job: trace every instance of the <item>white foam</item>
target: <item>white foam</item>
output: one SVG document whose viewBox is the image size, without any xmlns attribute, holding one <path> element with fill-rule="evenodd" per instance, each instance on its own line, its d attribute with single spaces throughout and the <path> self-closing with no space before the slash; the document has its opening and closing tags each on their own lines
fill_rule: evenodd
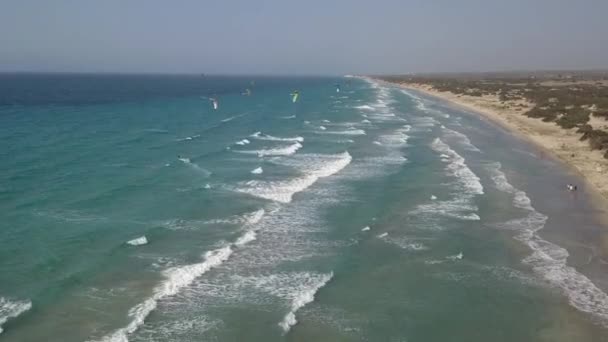
<svg viewBox="0 0 608 342">
<path fill-rule="evenodd" d="M 449 164 L 446 166 L 450 174 L 458 179 L 461 185 L 462 190 L 466 191 L 471 194 L 480 195 L 484 193 L 482 184 L 481 184 L 480 180 L 466 164 L 465 159 L 453 150 L 446 144 L 437 137 L 430 146 L 437 152 L 441 154 L 441 157 L 449 159 Z"/>
<path fill-rule="evenodd" d="M 481 150 L 471 143 L 470 139 L 464 134 L 450 129 L 445 127 L 446 126 L 442 126 L 442 128 L 448 137 L 452 137 L 457 139 L 462 145 L 464 145 L 467 150 L 477 152 L 481 152 Z"/>
<path fill-rule="evenodd" d="M 148 243 L 146 236 L 142 236 L 128 241 L 126 243 L 133 246 L 137 246 L 144 245 Z"/>
<path fill-rule="evenodd" d="M 409 136 L 404 132 L 408 131 L 404 128 L 400 128 L 391 133 L 380 136 L 380 140 L 382 143 L 384 145 L 392 147 L 400 147 L 406 145 L 409 138 Z"/>
<path fill-rule="evenodd" d="M 197 135 L 190 136 L 180 139 L 177 140 L 179 141 L 189 141 L 197 138 L 201 136 L 197 134 Z"/>
<path fill-rule="evenodd" d="M 253 212 L 247 213 L 240 215 L 231 216 L 227 218 L 215 219 L 209 220 L 202 222 L 205 224 L 222 224 L 245 225 L 252 225 L 259 222 L 265 214 L 265 209 L 260 209 Z"/>
<path fill-rule="evenodd" d="M 321 121 L 324 123 L 329 123 L 332 121 L 328 120 L 325 119 Z"/>
<path fill-rule="evenodd" d="M 239 247 L 244 245 L 256 239 L 256 233 L 254 230 L 250 230 L 246 232 L 236 240 L 234 244 Z"/>
<path fill-rule="evenodd" d="M 107 342 L 128 341 L 128 335 L 134 332 L 143 324 L 145 319 L 157 306 L 159 301 L 164 298 L 176 295 L 180 290 L 189 285 L 196 279 L 211 269 L 217 267 L 230 257 L 232 253 L 232 245 L 230 244 L 206 253 L 202 262 L 188 265 L 170 268 L 163 272 L 165 279 L 154 289 L 151 297 L 133 307 L 129 311 L 129 316 L 131 320 L 128 325 L 102 338 L 101 341 Z"/>
<path fill-rule="evenodd" d="M 245 145 L 250 144 L 250 141 L 247 139 L 243 139 L 234 143 L 237 145 Z"/>
<path fill-rule="evenodd" d="M 364 130 L 360 129 L 346 129 L 348 130 L 334 131 L 326 131 L 322 132 L 325 134 L 344 135 L 354 135 L 352 136 L 361 135 L 365 135 L 366 133 Z"/>
<path fill-rule="evenodd" d="M 389 233 L 384 232 L 386 233 L 382 233 L 377 236 L 379 238 L 383 238 L 389 235 L 387 234 Z"/>
<path fill-rule="evenodd" d="M 377 145 L 382 146 L 382 143 L 378 141 L 373 141 L 373 144 Z"/>
<path fill-rule="evenodd" d="M 177 159 L 183 162 L 183 163 L 190 164 L 191 162 L 192 161 L 188 158 L 179 158 Z"/>
<path fill-rule="evenodd" d="M 258 223 L 263 217 L 265 213 L 265 209 L 260 209 L 256 211 L 248 214 L 243 215 L 244 223 L 251 225 Z"/>
<path fill-rule="evenodd" d="M 283 116 L 279 118 L 281 119 L 292 119 L 296 118 L 296 115 L 292 115 L 290 116 Z"/>
<path fill-rule="evenodd" d="M 446 168 L 449 175 L 455 178 L 453 195 L 450 199 L 439 201 L 435 198 L 431 197 L 432 202 L 423 204 L 417 206 L 413 213 L 418 214 L 422 213 L 427 217 L 432 218 L 438 215 L 455 218 L 463 220 L 476 221 L 481 220 L 476 212 L 478 209 L 474 203 L 473 198 L 484 193 L 480 180 L 465 163 L 465 159 L 454 151 L 446 144 L 437 138 L 433 142 L 431 146 L 435 151 L 441 154 L 442 160 L 447 163 Z"/>
<path fill-rule="evenodd" d="M 461 252 L 459 253 L 458 254 L 446 257 L 447 259 L 455 261 L 456 260 L 461 260 L 463 257 L 463 253 Z"/>
<path fill-rule="evenodd" d="M 382 236 L 378 236 L 382 238 L 387 242 L 397 246 L 402 249 L 410 251 L 421 251 L 430 249 L 422 243 L 415 241 L 419 239 L 416 239 L 402 236 L 400 237 L 390 236 L 392 237 Z"/>
<path fill-rule="evenodd" d="M 363 123 L 367 123 L 367 124 L 371 123 L 371 121 L 367 119 L 364 119 L 360 122 Z"/>
<path fill-rule="evenodd" d="M 369 231 L 371 228 L 368 226 L 367 226 L 363 228 L 362 227 L 361 231 Z"/>
<path fill-rule="evenodd" d="M 431 117 L 426 117 L 418 116 L 411 119 L 414 125 L 414 127 L 419 128 L 429 128 L 433 127 L 437 124 L 439 124 L 439 122 L 433 118 Z"/>
<path fill-rule="evenodd" d="M 263 171 L 262 167 L 257 167 L 259 168 L 256 168 L 250 171 L 250 173 L 255 174 L 262 174 L 263 172 Z"/>
<path fill-rule="evenodd" d="M 314 301 L 314 297 L 316 293 L 330 281 L 333 276 L 333 272 L 328 274 L 325 274 L 318 277 L 317 281 L 313 283 L 302 289 L 293 296 L 290 310 L 284 317 L 282 321 L 278 324 L 285 333 L 289 331 L 291 327 L 298 323 L 295 316 L 297 311 L 306 305 Z"/>
<path fill-rule="evenodd" d="M 30 301 L 11 301 L 3 297 L 0 297 L 0 334 L 3 332 L 2 325 L 12 318 L 15 318 L 27 311 L 30 310 L 32 305 Z"/>
<path fill-rule="evenodd" d="M 261 132 L 257 132 L 253 134 L 252 133 L 251 137 L 259 140 L 274 141 L 295 142 L 303 142 L 304 138 L 300 136 L 292 137 L 279 137 L 263 134 Z"/>
<path fill-rule="evenodd" d="M 361 105 L 359 106 L 355 106 L 354 108 L 363 110 L 374 111 L 375 109 L 369 105 Z"/>
<path fill-rule="evenodd" d="M 325 131 L 327 128 L 324 126 L 319 126 L 319 129 Z"/>
<path fill-rule="evenodd" d="M 250 194 L 254 196 L 284 203 L 290 203 L 293 195 L 304 190 L 312 185 L 320 178 L 330 176 L 340 171 L 351 162 L 352 158 L 348 152 L 336 155 L 315 155 L 312 159 L 321 161 L 320 165 L 315 164 L 308 165 L 309 169 L 305 170 L 306 174 L 302 176 L 282 181 L 260 181 L 254 180 L 244 183 L 242 187 L 235 190 L 237 191 Z"/>
<path fill-rule="evenodd" d="M 238 291 L 248 293 L 262 291 L 278 298 L 286 302 L 288 311 L 283 318 L 278 324 L 283 332 L 287 333 L 297 322 L 296 316 L 297 312 L 308 304 L 314 301 L 315 297 L 319 290 L 325 286 L 333 277 L 333 273 L 293 272 L 295 273 L 277 273 L 268 275 L 246 276 L 232 275 L 227 281 L 233 285 L 232 287 Z M 247 296 L 247 300 L 255 297 L 253 296 Z"/>
<path fill-rule="evenodd" d="M 296 142 L 287 146 L 272 148 L 258 150 L 240 151 L 234 151 L 240 153 L 252 154 L 256 154 L 260 157 L 271 156 L 286 156 L 295 154 L 302 146 L 299 142 Z"/>
<path fill-rule="evenodd" d="M 430 199 L 432 200 L 436 200 L 437 198 L 435 195 L 431 195 Z"/>
<path fill-rule="evenodd" d="M 527 216 L 523 218 L 512 220 L 500 225 L 501 228 L 511 229 L 519 232 L 515 238 L 531 248 L 532 254 L 525 258 L 523 262 L 530 265 L 534 271 L 559 290 L 568 298 L 570 304 L 579 310 L 590 314 L 599 319 L 604 326 L 608 326 L 608 295 L 595 285 L 592 281 L 572 267 L 567 265 L 567 261 L 569 254 L 567 250 L 557 245 L 543 239 L 538 235 L 538 231 L 543 228 L 548 217 L 540 213 L 532 206 L 531 201 L 525 192 L 516 188 L 509 183 L 499 162 L 488 166 L 497 189 L 513 195 L 513 205 L 527 212 Z"/>
</svg>

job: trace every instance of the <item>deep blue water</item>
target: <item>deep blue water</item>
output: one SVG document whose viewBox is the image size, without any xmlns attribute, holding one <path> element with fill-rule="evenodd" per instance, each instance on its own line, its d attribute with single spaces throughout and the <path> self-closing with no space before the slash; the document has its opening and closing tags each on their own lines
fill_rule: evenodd
<svg viewBox="0 0 608 342">
<path fill-rule="evenodd" d="M 4 75 L 0 75 L 0 213 L 0 313 L 1 339 L 8 341 L 427 341 L 595 341 L 605 337 L 606 295 L 568 254 L 585 242 L 568 235 L 567 228 L 576 224 L 592 234 L 597 225 L 592 219 L 560 215 L 571 208 L 592 214 L 583 195 L 576 200 L 564 195 L 560 185 L 575 177 L 554 161 L 540 159 L 531 147 L 473 115 L 398 88 L 358 78 L 305 78 L 100 75 Z M 296 89 L 302 94 L 295 104 L 289 94 Z M 218 98 L 219 110 L 213 110 L 209 97 Z"/>
</svg>

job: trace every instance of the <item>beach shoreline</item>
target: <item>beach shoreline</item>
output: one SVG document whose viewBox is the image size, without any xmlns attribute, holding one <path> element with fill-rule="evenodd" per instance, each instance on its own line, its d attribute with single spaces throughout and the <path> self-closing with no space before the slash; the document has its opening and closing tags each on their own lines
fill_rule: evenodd
<svg viewBox="0 0 608 342">
<path fill-rule="evenodd" d="M 585 141 L 579 141 L 579 135 L 575 133 L 576 129 L 566 130 L 551 122 L 546 122 L 522 114 L 534 105 L 528 103 L 517 111 L 502 107 L 498 98 L 493 99 L 488 96 L 482 96 L 486 102 L 480 105 L 476 97 L 438 91 L 425 84 L 406 84 L 376 79 L 374 81 L 398 86 L 403 89 L 444 102 L 447 106 L 466 111 L 501 128 L 515 138 L 528 143 L 540 152 L 538 157 L 550 159 L 559 163 L 576 178 L 580 190 L 589 200 L 595 221 L 599 227 L 594 238 L 581 245 L 591 247 L 592 254 L 586 264 L 577 264 L 576 260 L 581 257 L 580 251 L 571 248 L 579 241 L 561 227 L 550 230 L 548 240 L 567 248 L 569 255 L 568 265 L 589 278 L 596 285 L 602 287 L 602 291 L 607 291 L 606 287 L 598 284 L 606 284 L 608 279 L 600 268 L 588 266 L 592 264 L 605 264 L 608 259 L 608 175 L 605 174 L 608 169 L 608 160 L 604 159 L 599 150 L 592 151 Z M 573 308 L 570 303 L 563 310 L 552 313 L 561 320 L 570 324 L 567 330 L 569 333 L 587 335 L 589 327 L 576 312 L 568 309 Z M 591 172 L 595 162 L 603 166 L 602 172 Z M 562 236 L 565 240 L 555 240 L 555 233 Z M 538 232 L 541 236 L 547 233 L 547 230 Z M 604 180 L 600 175 L 604 172 Z M 578 226 L 570 227 L 576 230 Z M 579 232 L 584 236 L 586 232 Z M 570 157 L 574 153 L 576 157 Z"/>
<path fill-rule="evenodd" d="M 574 129 L 566 130 L 551 122 L 544 122 L 540 119 L 532 118 L 523 115 L 524 111 L 534 106 L 529 103 L 522 103 L 520 109 L 506 108 L 497 97 L 487 96 L 477 97 L 465 95 L 457 95 L 450 92 L 437 91 L 427 84 L 389 82 L 378 79 L 374 81 L 396 85 L 405 90 L 418 92 L 427 96 L 441 100 L 453 106 L 473 113 L 503 128 L 518 138 L 530 143 L 541 151 L 545 157 L 552 158 L 560 162 L 583 182 L 579 188 L 585 192 L 591 199 L 598 218 L 603 227 L 608 227 L 608 160 L 603 157 L 601 152 L 597 150 L 591 150 L 586 142 L 579 140 L 579 136 Z M 601 249 L 601 258 L 608 258 L 608 229 L 603 229 L 599 243 Z"/>
<path fill-rule="evenodd" d="M 476 97 L 464 95 L 458 95 L 448 92 L 442 92 L 432 89 L 429 85 L 417 84 L 391 83 L 397 85 L 403 89 L 417 91 L 424 94 L 447 102 L 455 106 L 475 113 L 502 127 L 518 137 L 532 143 L 538 148 L 559 160 L 584 179 L 592 196 L 602 203 L 599 208 L 605 216 L 608 209 L 608 160 L 603 157 L 601 151 L 590 149 L 587 143 L 579 140 L 579 135 L 575 133 L 575 129 L 565 130 L 551 122 L 544 122 L 539 119 L 527 117 L 522 112 L 504 107 L 497 98 L 493 99 L 489 96 L 483 96 L 481 101 Z M 532 107 L 531 103 L 526 105 Z"/>
</svg>

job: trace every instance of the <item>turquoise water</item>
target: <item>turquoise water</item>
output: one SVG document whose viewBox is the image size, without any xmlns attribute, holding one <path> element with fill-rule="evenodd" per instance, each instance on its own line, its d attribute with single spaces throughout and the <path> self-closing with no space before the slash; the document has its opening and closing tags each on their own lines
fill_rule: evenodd
<svg viewBox="0 0 608 342">
<path fill-rule="evenodd" d="M 577 199 L 563 192 L 562 185 L 576 178 L 554 161 L 540 158 L 531 147 L 477 117 L 428 98 L 369 80 L 350 78 L 250 78 L 226 77 L 57 75 L 5 75 L 0 78 L 0 138 L 4 147 L 1 153 L 0 298 L 0 339 L 8 341 L 558 341 L 596 341 L 605 339 L 608 304 L 601 279 L 590 271 L 600 262 L 585 254 L 598 227 L 583 193 Z M 587 239 L 570 234 L 573 225 L 585 232 Z M 289 93 L 300 90 L 300 101 L 292 103 Z M 218 98 L 219 109 L 214 111 L 208 97 Z M 573 208 L 586 217 L 563 215 Z M 251 96 L 242 95 L 246 88 L 253 90 Z"/>
</svg>

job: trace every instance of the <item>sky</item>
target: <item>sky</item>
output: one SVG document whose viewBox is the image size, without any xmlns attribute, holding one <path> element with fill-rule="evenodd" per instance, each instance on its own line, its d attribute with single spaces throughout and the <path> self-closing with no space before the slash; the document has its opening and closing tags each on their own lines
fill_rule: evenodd
<svg viewBox="0 0 608 342">
<path fill-rule="evenodd" d="M 278 0 L 52 0 L 0 0 L 0 71 L 245 74 L 360 74 L 567 69 L 608 69 L 608 0 Z"/>
</svg>

